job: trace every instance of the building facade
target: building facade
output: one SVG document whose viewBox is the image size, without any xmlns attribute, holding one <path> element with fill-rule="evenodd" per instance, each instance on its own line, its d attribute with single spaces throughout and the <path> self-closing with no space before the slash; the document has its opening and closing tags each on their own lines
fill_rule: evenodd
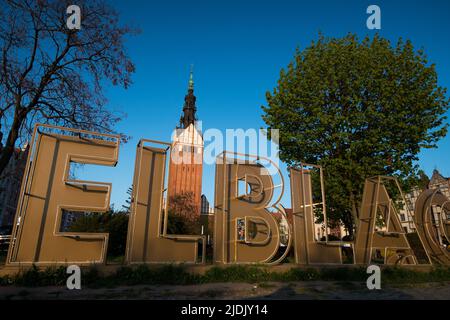
<svg viewBox="0 0 450 320">
<path fill-rule="evenodd" d="M 399 217 L 403 228 L 406 233 L 411 233 L 416 231 L 414 225 L 413 221 L 414 217 L 415 204 L 418 198 L 422 191 L 418 188 L 414 188 L 411 192 L 405 194 L 406 205 L 407 206 L 399 210 Z M 445 177 L 435 168 L 431 177 L 427 187 L 429 189 L 438 189 L 450 200 L 450 177 Z M 432 209 L 437 210 L 437 207 Z"/>
<path fill-rule="evenodd" d="M 409 192 L 404 195 L 406 203 L 400 209 L 398 213 L 399 217 L 403 230 L 407 233 L 411 233 L 416 231 L 413 220 L 414 214 L 415 204 L 418 198 L 422 191 L 422 190 L 418 188 L 414 188 Z"/>
<path fill-rule="evenodd" d="M 429 190 L 430 189 L 439 189 L 446 197 L 450 199 L 450 177 L 444 177 L 436 168 L 433 172 L 432 176 L 428 185 Z"/>
</svg>

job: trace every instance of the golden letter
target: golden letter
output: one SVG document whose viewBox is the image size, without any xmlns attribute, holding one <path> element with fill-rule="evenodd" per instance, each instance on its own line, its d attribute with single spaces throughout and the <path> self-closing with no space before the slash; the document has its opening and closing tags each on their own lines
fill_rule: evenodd
<svg viewBox="0 0 450 320">
<path fill-rule="evenodd" d="M 203 253 L 201 262 L 204 262 L 205 244 L 204 236 L 176 235 L 166 234 L 168 214 L 167 210 L 168 206 L 167 201 L 163 206 L 163 197 L 165 189 L 165 176 L 167 155 L 171 144 L 149 140 L 141 140 L 137 148 L 131 210 L 128 232 L 127 249 L 126 259 L 128 263 L 168 263 L 179 262 L 196 263 L 198 254 L 198 242 L 202 242 Z M 157 148 L 143 145 L 149 143 L 163 145 Z"/>
<path fill-rule="evenodd" d="M 106 212 L 109 208 L 111 184 L 98 182 L 74 180 L 69 177 L 70 162 L 114 166 L 118 160 L 119 136 L 108 135 L 43 125 L 37 125 L 34 130 L 32 144 L 22 185 L 12 238 L 7 260 L 8 265 L 29 264 L 45 265 L 54 264 L 81 264 L 104 263 L 109 234 L 61 232 L 60 227 L 63 210 L 74 212 Z M 71 135 L 60 134 L 61 131 L 69 131 Z"/>
<path fill-rule="evenodd" d="M 366 179 L 364 189 L 355 245 L 355 262 L 358 264 L 370 264 L 373 260 L 378 258 L 384 264 L 417 264 L 416 256 L 410 246 L 400 222 L 396 207 L 391 199 L 383 181 L 390 180 L 394 182 L 397 189 L 401 192 L 400 186 L 395 178 L 378 176 L 373 178 Z M 378 219 L 384 221 L 384 225 L 377 230 L 376 223 Z"/>
<path fill-rule="evenodd" d="M 437 189 L 435 190 L 426 190 L 422 192 L 416 202 L 414 218 L 419 236 L 423 243 L 424 247 L 431 262 L 446 265 L 450 265 L 450 254 L 447 247 L 444 245 L 445 239 L 450 242 L 450 222 L 448 218 L 450 211 L 450 200 L 442 193 Z"/>
<path fill-rule="evenodd" d="M 315 221 L 314 212 L 316 206 L 322 207 L 323 213 L 325 213 L 325 203 L 324 192 L 322 182 L 322 167 L 314 165 L 305 165 L 306 166 L 314 167 L 319 169 L 321 182 L 322 196 L 322 201 L 314 204 L 312 192 L 311 174 L 310 170 L 305 170 L 303 165 L 299 168 L 290 168 L 291 192 L 291 196 L 293 215 L 293 223 L 294 245 L 296 263 L 301 264 L 342 264 L 342 259 L 341 242 L 327 242 L 328 238 L 326 235 L 326 241 L 318 241 L 315 239 L 314 228 Z M 324 220 L 326 221 L 326 214 L 324 214 Z"/>
<path fill-rule="evenodd" d="M 284 252 L 278 260 L 272 261 L 278 251 L 280 243 L 280 237 L 279 224 L 267 208 L 274 194 L 274 186 L 272 178 L 261 164 L 256 161 L 235 159 L 228 156 L 226 151 L 218 160 L 216 164 L 215 215 L 214 246 L 214 262 L 223 263 L 276 263 L 284 259 L 289 250 L 291 240 L 290 236 Z M 281 213 L 275 206 L 278 202 L 271 206 Z"/>
</svg>

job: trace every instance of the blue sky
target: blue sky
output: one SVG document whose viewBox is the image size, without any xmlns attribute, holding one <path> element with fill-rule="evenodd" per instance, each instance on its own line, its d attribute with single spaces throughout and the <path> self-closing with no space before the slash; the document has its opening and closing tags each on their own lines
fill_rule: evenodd
<svg viewBox="0 0 450 320">
<path fill-rule="evenodd" d="M 341 1 L 281 1 L 218 0 L 214 1 L 149 1 L 129 0 L 125 1 L 111 1 L 114 7 L 120 12 L 121 22 L 140 28 L 142 34 L 127 39 L 128 52 L 137 67 L 132 86 L 127 90 L 115 87 L 108 88 L 106 92 L 110 108 L 127 112 L 127 118 L 118 126 L 118 130 L 133 137 L 129 143 L 121 145 L 119 163 L 115 168 L 86 166 L 79 174 L 82 178 L 113 183 L 112 202 L 119 209 L 127 197 L 126 192 L 132 181 L 136 145 L 140 138 L 145 138 L 169 141 L 171 133 L 179 120 L 186 91 L 190 64 L 195 64 L 195 89 L 199 119 L 203 121 L 203 129 L 214 128 L 222 130 L 229 128 L 263 128 L 261 105 L 265 104 L 265 92 L 275 87 L 281 69 L 291 61 L 296 47 L 303 48 L 318 37 L 319 30 L 327 36 L 341 37 L 351 31 L 362 37 L 375 34 L 366 28 L 366 8 L 372 4 L 380 5 L 382 16 L 382 28 L 378 33 L 394 42 L 400 37 L 411 39 L 417 48 L 423 47 L 431 62 L 436 63 L 440 86 L 450 87 L 450 1 L 355 1 L 351 0 Z M 450 135 L 439 143 L 439 149 L 425 150 L 420 155 L 420 166 L 429 174 L 437 167 L 445 176 L 450 176 Z M 203 178 L 203 191 L 211 201 L 214 196 L 214 166 L 205 166 Z M 285 204 L 289 206 L 289 197 L 283 197 Z"/>
</svg>

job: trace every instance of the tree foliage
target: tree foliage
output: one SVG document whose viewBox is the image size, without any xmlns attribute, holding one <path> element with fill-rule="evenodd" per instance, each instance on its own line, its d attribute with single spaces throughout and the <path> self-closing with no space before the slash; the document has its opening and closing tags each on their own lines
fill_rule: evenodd
<svg viewBox="0 0 450 320">
<path fill-rule="evenodd" d="M 434 148 L 439 140 L 447 134 L 446 112 L 450 102 L 446 95 L 446 89 L 439 86 L 435 65 L 429 63 L 423 50 L 415 50 L 411 42 L 400 39 L 395 45 L 377 35 L 372 38 L 367 37 L 361 40 L 355 35 L 349 34 L 342 38 L 327 38 L 322 35 L 302 51 L 298 50 L 286 70 L 282 69 L 277 87 L 266 95 L 268 105 L 262 107 L 264 112 L 263 119 L 270 127 L 280 129 L 280 158 L 295 167 L 300 162 L 321 164 L 324 168 L 327 205 L 330 217 L 341 220 L 350 230 L 361 198 L 364 181 L 367 177 L 378 175 L 395 175 L 408 185 L 417 181 L 418 168 L 417 163 L 419 151 L 423 148 Z"/>
<path fill-rule="evenodd" d="M 0 177 L 8 163 L 14 148 L 21 138 L 27 140 L 35 123 L 44 123 L 111 133 L 115 124 L 123 115 L 105 108 L 106 100 L 103 94 L 103 87 L 108 79 L 114 85 L 120 85 L 127 88 L 131 82 L 131 76 L 135 68 L 124 48 L 124 37 L 135 31 L 125 26 L 119 26 L 117 13 L 102 0 L 81 0 L 76 2 L 81 9 L 81 30 L 71 30 L 65 25 L 69 16 L 65 11 L 72 2 L 67 0 L 0 0 Z"/>
<path fill-rule="evenodd" d="M 105 214 L 95 213 L 77 213 L 79 215 L 72 225 L 69 226 L 68 231 L 73 232 L 86 232 L 105 233 L 109 233 L 108 256 L 116 257 L 125 255 L 129 216 L 127 212 L 115 212 L 112 210 Z"/>
<path fill-rule="evenodd" d="M 184 192 L 171 196 L 169 200 L 168 213 L 168 221 L 167 232 L 171 234 L 199 234 L 200 232 L 199 210 L 198 205 L 195 204 L 194 199 L 194 194 L 191 192 Z"/>
<path fill-rule="evenodd" d="M 194 194 L 191 192 L 183 192 L 177 194 L 170 197 L 169 202 L 169 211 L 175 214 L 186 217 L 186 219 L 191 220 L 195 220 L 199 213 L 198 210 L 199 210 L 198 205 L 195 204 L 194 198 Z"/>
<path fill-rule="evenodd" d="M 196 235 L 200 233 L 200 228 L 199 221 L 186 218 L 186 217 L 169 211 L 167 231 L 168 234 L 187 235 Z"/>
<path fill-rule="evenodd" d="M 127 192 L 128 197 L 125 201 L 125 203 L 126 204 L 122 205 L 122 210 L 128 213 L 130 213 L 132 201 L 132 194 L 133 190 L 132 187 L 128 187 L 126 194 Z"/>
</svg>

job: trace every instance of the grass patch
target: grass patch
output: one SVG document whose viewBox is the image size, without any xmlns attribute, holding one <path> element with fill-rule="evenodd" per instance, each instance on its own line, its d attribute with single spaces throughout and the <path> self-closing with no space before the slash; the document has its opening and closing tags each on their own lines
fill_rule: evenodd
<svg viewBox="0 0 450 320">
<path fill-rule="evenodd" d="M 409 283 L 407 284 L 430 282 L 435 282 L 450 281 L 450 268 L 441 267 L 437 267 L 428 272 L 419 272 L 402 268 L 388 268 L 382 271 L 382 281 L 385 281 L 389 283 Z"/>
<path fill-rule="evenodd" d="M 118 269 L 114 274 L 103 276 L 96 266 L 82 270 L 82 285 L 93 288 L 140 285 L 181 285 L 223 282 L 265 283 L 270 282 L 322 281 L 337 281 L 342 283 L 351 282 L 365 282 L 368 276 L 364 267 L 358 268 L 295 268 L 295 267 L 283 272 L 276 272 L 261 266 L 246 266 L 240 265 L 224 267 L 214 266 L 201 275 L 188 272 L 184 266 L 180 265 L 153 266 L 141 265 L 134 267 L 124 266 Z M 65 267 L 56 267 L 40 270 L 35 266 L 14 276 L 0 277 L 0 286 L 12 285 L 28 287 L 53 286 L 66 286 L 67 276 Z M 450 281 L 450 267 L 437 267 L 428 272 L 416 271 L 404 268 L 389 267 L 382 269 L 382 282 L 389 284 L 408 284 L 432 282 L 443 282 Z"/>
<path fill-rule="evenodd" d="M 31 287 L 52 286 L 60 286 L 65 285 L 68 276 L 66 273 L 66 267 L 50 267 L 44 270 L 39 270 L 35 265 L 29 269 L 20 272 L 14 276 L 8 276 L 0 278 L 0 285 L 8 285 L 13 284 L 17 286 Z"/>
</svg>

